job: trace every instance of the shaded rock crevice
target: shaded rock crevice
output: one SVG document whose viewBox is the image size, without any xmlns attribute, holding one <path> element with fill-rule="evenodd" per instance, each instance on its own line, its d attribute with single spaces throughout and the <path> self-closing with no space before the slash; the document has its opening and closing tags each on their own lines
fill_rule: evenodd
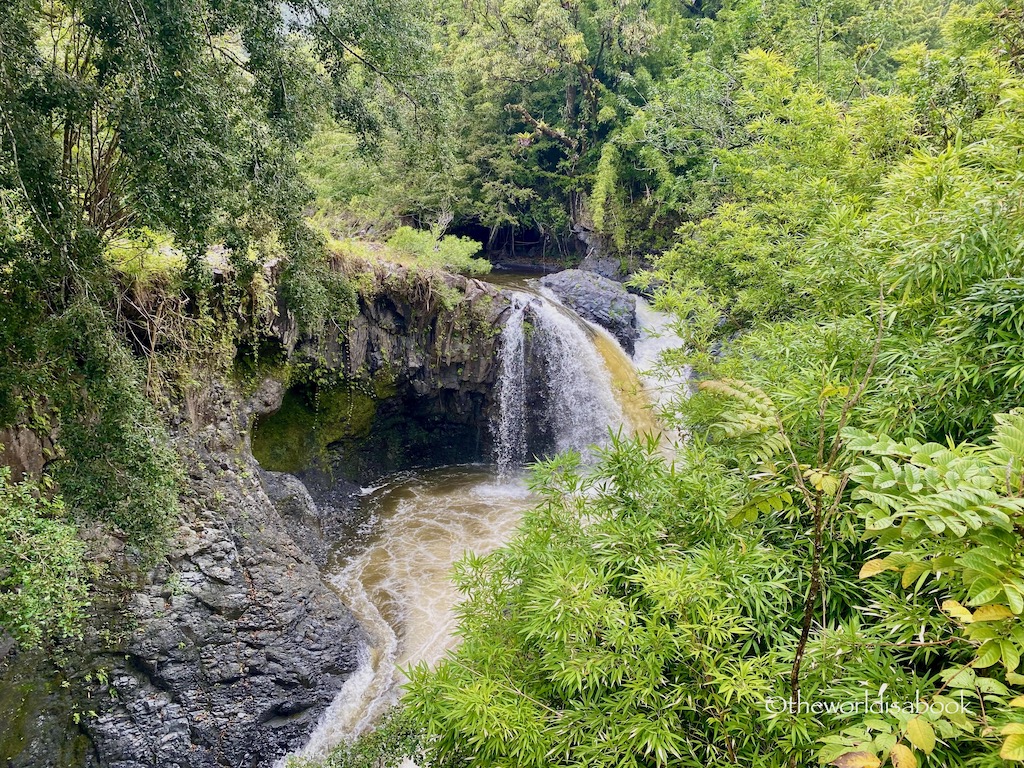
<svg viewBox="0 0 1024 768">
<path fill-rule="evenodd" d="M 253 432 L 253 451 L 265 470 L 297 474 L 318 502 L 337 503 L 324 498 L 319 489 L 331 488 L 339 481 L 365 485 L 397 470 L 487 459 L 493 450 L 490 423 L 493 413 L 500 330 L 510 309 L 509 297 L 494 286 L 478 280 L 442 273 L 417 273 L 394 268 L 387 271 L 376 270 L 363 277 L 357 315 L 345 324 L 331 323 L 319 334 L 304 336 L 294 330 L 291 318 L 283 314 L 274 328 L 287 360 L 310 362 L 321 372 L 316 382 L 294 377 L 277 413 L 259 420 Z"/>
</svg>

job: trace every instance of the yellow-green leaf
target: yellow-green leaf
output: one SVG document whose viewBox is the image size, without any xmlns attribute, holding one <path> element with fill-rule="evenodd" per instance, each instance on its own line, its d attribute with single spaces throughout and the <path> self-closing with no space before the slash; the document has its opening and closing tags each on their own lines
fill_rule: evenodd
<svg viewBox="0 0 1024 768">
<path fill-rule="evenodd" d="M 883 572 L 891 568 L 880 559 L 873 559 L 866 562 L 862 567 L 859 574 L 860 579 L 868 578 Z"/>
<path fill-rule="evenodd" d="M 1017 696 L 1008 702 L 1010 706 L 1017 707 L 1024 707 L 1024 696 Z"/>
<path fill-rule="evenodd" d="M 997 621 L 1012 617 L 1014 615 L 1007 606 L 999 604 L 982 606 L 973 612 L 973 619 L 976 622 L 989 621 Z"/>
<path fill-rule="evenodd" d="M 831 763 L 838 768 L 879 768 L 881 764 L 880 760 L 872 753 L 860 751 L 846 753 L 838 758 Z"/>
<path fill-rule="evenodd" d="M 930 567 L 927 563 L 919 562 L 915 562 L 906 566 L 903 572 L 901 582 L 903 588 L 909 588 L 923 573 L 930 572 Z"/>
<path fill-rule="evenodd" d="M 947 600 L 942 603 L 942 610 L 953 617 L 965 623 L 972 623 L 974 619 L 972 613 L 959 602 L 955 600 Z"/>
<path fill-rule="evenodd" d="M 913 744 L 927 754 L 931 754 L 934 749 L 935 743 L 935 734 L 931 725 L 921 717 L 918 716 L 909 721 L 907 728 L 907 737 Z"/>
<path fill-rule="evenodd" d="M 1006 735 L 1019 734 L 1024 735 L 1024 723 L 1009 723 L 1000 730 L 1000 735 Z"/>
<path fill-rule="evenodd" d="M 990 667 L 998 662 L 1002 656 L 1002 650 L 998 642 L 993 640 L 987 640 L 980 648 L 972 665 L 974 668 L 985 668 Z"/>
<path fill-rule="evenodd" d="M 894 768 L 918 768 L 918 763 L 911 749 L 905 745 L 901 744 L 897 744 L 892 749 L 890 753 L 890 759 Z"/>
<path fill-rule="evenodd" d="M 1011 734 L 1004 742 L 1000 751 L 1000 757 L 1007 760 L 1020 761 L 1024 761 L 1024 734 Z"/>
</svg>

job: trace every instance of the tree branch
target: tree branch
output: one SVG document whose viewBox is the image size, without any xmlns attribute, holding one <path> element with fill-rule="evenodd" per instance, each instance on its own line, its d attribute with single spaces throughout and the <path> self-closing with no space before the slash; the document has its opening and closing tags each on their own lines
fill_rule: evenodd
<svg viewBox="0 0 1024 768">
<path fill-rule="evenodd" d="M 519 115 L 523 121 L 533 127 L 535 131 L 557 141 L 575 152 L 578 145 L 577 141 L 562 131 L 534 118 L 522 104 L 509 105 L 506 105 L 506 110 L 512 113 Z"/>
</svg>

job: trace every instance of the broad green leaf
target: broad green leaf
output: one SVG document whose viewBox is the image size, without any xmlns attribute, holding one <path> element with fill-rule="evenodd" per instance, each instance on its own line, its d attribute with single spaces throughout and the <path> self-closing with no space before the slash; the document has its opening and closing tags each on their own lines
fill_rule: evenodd
<svg viewBox="0 0 1024 768">
<path fill-rule="evenodd" d="M 972 664 L 975 668 L 985 668 L 990 667 L 998 662 L 1002 656 L 1002 650 L 998 642 L 994 640 L 989 640 L 984 643 L 976 654 L 976 658 Z"/>
<path fill-rule="evenodd" d="M 1024 610 L 1024 598 L 1015 586 L 1004 584 L 1004 593 L 1010 608 L 1014 614 L 1021 614 Z"/>
<path fill-rule="evenodd" d="M 1002 658 L 1007 671 L 1014 671 L 1020 665 L 1020 652 L 1016 645 L 1011 640 L 1000 640 L 1000 645 Z"/>
<path fill-rule="evenodd" d="M 916 562 L 907 565 L 903 572 L 901 582 L 903 588 L 908 588 L 923 574 L 931 571 L 930 564 L 923 562 Z"/>
</svg>

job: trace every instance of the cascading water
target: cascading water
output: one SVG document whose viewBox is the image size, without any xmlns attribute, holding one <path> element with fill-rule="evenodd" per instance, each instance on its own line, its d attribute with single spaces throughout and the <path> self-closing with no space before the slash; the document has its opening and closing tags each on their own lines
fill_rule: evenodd
<svg viewBox="0 0 1024 768">
<path fill-rule="evenodd" d="M 492 420 L 495 459 L 500 471 L 504 474 L 526 462 L 527 454 L 526 312 L 531 300 L 529 296 L 515 292 L 512 302 L 512 311 L 502 330 L 497 387 L 497 417 Z"/>
<path fill-rule="evenodd" d="M 482 555 L 506 542 L 533 499 L 521 478 L 498 478 L 492 469 L 475 466 L 446 468 L 401 476 L 381 488 L 367 489 L 363 504 L 368 516 L 355 554 L 335 553 L 337 569 L 330 581 L 369 635 L 371 645 L 363 650 L 360 665 L 344 684 L 298 757 L 323 758 L 333 746 L 362 734 L 397 702 L 404 679 L 402 668 L 422 662 L 435 664 L 452 645 L 458 594 L 449 576 L 453 564 L 470 551 Z"/>
<path fill-rule="evenodd" d="M 609 371 L 586 326 L 551 297 L 515 292 L 510 315 L 503 329 L 497 388 L 497 412 L 492 422 L 496 461 L 503 474 L 523 465 L 530 457 L 529 437 L 532 418 L 541 422 L 551 434 L 552 444 L 534 452 L 541 454 L 574 450 L 585 454 L 589 446 L 607 441 L 609 427 L 629 426 L 616 396 Z M 545 391 L 537 411 L 530 409 L 532 389 L 541 385 Z"/>
<path fill-rule="evenodd" d="M 638 298 L 636 307 L 641 334 L 635 346 L 633 361 L 648 390 L 659 405 L 667 405 L 672 398 L 688 395 L 692 370 L 687 366 L 677 369 L 663 370 L 661 357 L 667 351 L 680 349 L 686 346 L 676 327 L 676 322 L 669 316 L 655 310 L 643 298 Z"/>
<path fill-rule="evenodd" d="M 346 682 L 299 755 L 312 758 L 324 757 L 334 745 L 363 733 L 398 699 L 404 679 L 400 668 L 421 662 L 435 664 L 454 643 L 454 608 L 459 597 L 449 578 L 452 565 L 468 551 L 483 555 L 508 540 L 523 514 L 534 502 L 518 470 L 534 456 L 569 450 L 586 451 L 589 445 L 605 443 L 610 429 L 644 430 L 654 428 L 647 399 L 631 361 L 608 333 L 589 325 L 560 305 L 554 297 L 514 290 L 508 317 L 502 330 L 492 434 L 497 471 L 483 467 L 454 467 L 401 476 L 383 488 L 368 489 L 364 498 L 365 522 L 345 551 L 336 551 L 331 582 L 371 637 L 358 668 Z M 543 438 L 544 445 L 530 445 L 532 435 Z"/>
</svg>

